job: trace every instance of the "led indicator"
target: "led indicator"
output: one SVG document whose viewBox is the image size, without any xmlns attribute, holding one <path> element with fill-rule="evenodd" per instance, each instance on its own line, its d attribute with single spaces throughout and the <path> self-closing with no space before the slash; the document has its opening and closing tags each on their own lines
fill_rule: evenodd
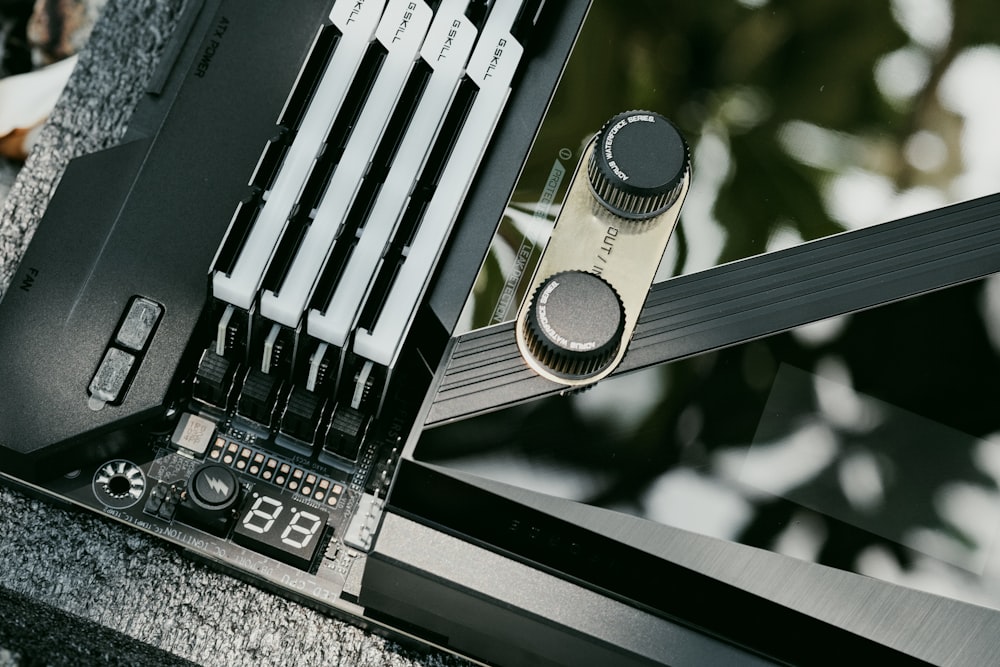
<svg viewBox="0 0 1000 667">
<path fill-rule="evenodd" d="M 328 513 L 310 506 L 276 488 L 259 483 L 252 493 L 248 495 L 240 510 L 239 519 L 233 534 L 234 542 L 301 569 L 308 569 L 322 541 L 323 530 L 329 518 Z"/>
</svg>

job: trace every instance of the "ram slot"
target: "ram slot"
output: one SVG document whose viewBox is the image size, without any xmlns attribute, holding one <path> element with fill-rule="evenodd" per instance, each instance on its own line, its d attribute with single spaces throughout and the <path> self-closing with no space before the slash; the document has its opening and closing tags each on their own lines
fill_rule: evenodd
<svg viewBox="0 0 1000 667">
<path fill-rule="evenodd" d="M 262 293 L 276 290 L 290 271 L 315 217 L 317 209 L 328 187 L 353 129 L 357 124 L 377 78 L 385 62 L 386 50 L 379 41 L 370 45 L 359 69 L 343 101 L 339 112 L 325 140 L 323 150 L 314 162 L 291 214 L 288 226 L 276 248 L 262 282 Z"/>
<path fill-rule="evenodd" d="M 400 219 L 417 179 L 427 161 L 430 150 L 440 133 L 445 117 L 454 98 L 477 34 L 476 26 L 464 16 L 469 0 L 446 0 L 438 11 L 421 51 L 421 59 L 431 73 L 374 204 L 367 216 L 363 232 L 353 248 L 346 266 L 334 282 L 317 289 L 316 306 L 309 312 L 307 330 L 312 337 L 342 349 L 358 319 L 361 308 L 383 261 L 383 254 L 399 227 Z"/>
<path fill-rule="evenodd" d="M 250 184 L 255 191 L 264 192 L 271 190 L 275 179 L 289 147 L 289 137 L 287 131 L 280 131 L 277 135 L 266 143 L 250 180 Z"/>
<path fill-rule="evenodd" d="M 341 31 L 334 25 L 327 25 L 320 29 L 310 48 L 309 55 L 300 71 L 283 107 L 278 120 L 279 125 L 293 131 L 297 129 L 310 99 L 312 98 L 318 86 L 324 71 L 341 37 Z"/>
<path fill-rule="evenodd" d="M 430 77 L 430 68 L 421 60 L 418 61 L 389 122 L 382 140 L 375 154 L 369 171 L 362 183 L 344 223 L 344 231 L 338 239 L 318 281 L 310 301 L 310 313 L 317 308 L 324 308 L 341 286 L 342 277 L 356 247 L 369 238 L 373 221 L 371 217 L 376 198 L 386 180 L 389 168 L 400 146 L 403 134 L 409 124 L 417 105 Z"/>
<path fill-rule="evenodd" d="M 215 266 L 228 265 L 235 262 L 235 255 L 238 249 L 243 244 L 259 214 L 263 204 L 259 191 L 249 199 L 239 203 L 230 221 L 228 231 L 228 243 L 220 247 L 215 260 Z M 235 306 L 224 302 L 216 302 L 216 310 L 223 316 L 218 322 L 218 334 L 215 341 L 217 354 L 241 358 L 246 351 L 248 327 L 240 320 L 244 320 L 247 311 L 243 311 L 243 318 L 235 317 Z"/>
<path fill-rule="evenodd" d="M 315 161 L 293 209 L 287 227 L 276 248 L 261 284 L 261 290 L 274 290 L 289 271 L 314 217 L 316 208 L 327 187 L 353 128 L 356 124 L 386 55 L 384 47 L 377 40 L 369 48 L 341 106 L 340 110 L 325 141 L 324 148 Z M 251 357 L 262 373 L 289 377 L 299 364 L 299 331 L 274 322 L 255 313 L 253 331 Z"/>
<path fill-rule="evenodd" d="M 455 146 L 478 93 L 478 87 L 466 77 L 461 81 L 441 128 L 438 138 L 410 195 L 391 243 L 383 254 L 380 269 L 359 315 L 357 329 L 371 330 L 379 318 L 399 270 L 437 188 L 448 159 Z"/>
<path fill-rule="evenodd" d="M 239 240 L 240 246 L 237 252 L 219 250 L 212 280 L 213 295 L 220 300 L 246 310 L 250 309 L 261 283 L 264 274 L 298 198 L 302 185 L 310 171 L 364 55 L 371 42 L 385 3 L 374 0 L 359 4 L 351 0 L 338 0 L 331 11 L 330 20 L 341 36 L 300 121 L 295 136 L 273 181 L 272 187 L 265 195 L 264 202 L 249 233 Z M 224 267 L 217 260 L 222 256 L 233 256 L 233 261 Z"/>
<path fill-rule="evenodd" d="M 495 3 L 467 67 L 467 80 L 476 87 L 476 94 L 454 146 L 451 150 L 438 182 L 445 185 L 436 188 L 421 215 L 412 241 L 402 252 L 397 266 L 383 266 L 382 273 L 391 272 L 391 286 L 372 324 L 356 330 L 352 351 L 359 357 L 389 369 L 393 367 L 430 278 L 510 93 L 512 82 L 523 54 L 523 48 L 510 32 L 521 13 L 521 2 Z"/>
<path fill-rule="evenodd" d="M 352 134 L 359 121 L 386 60 L 387 50 L 377 38 L 369 47 L 328 135 L 321 156 L 316 160 L 304 185 L 292 214 L 291 223 L 278 246 L 260 288 L 261 296 L 277 292 L 292 269 L 311 226 L 316 222 L 317 213 Z M 266 328 L 283 327 L 269 318 L 258 317 Z"/>
<path fill-rule="evenodd" d="M 391 0 L 376 31 L 376 38 L 387 51 L 386 58 L 337 167 L 315 213 L 315 218 L 298 248 L 293 261 L 277 290 L 264 290 L 261 295 L 260 310 L 262 316 L 286 327 L 297 327 L 322 269 L 331 251 L 392 112 L 402 92 L 431 21 L 433 11 L 425 3 L 408 0 Z"/>
</svg>

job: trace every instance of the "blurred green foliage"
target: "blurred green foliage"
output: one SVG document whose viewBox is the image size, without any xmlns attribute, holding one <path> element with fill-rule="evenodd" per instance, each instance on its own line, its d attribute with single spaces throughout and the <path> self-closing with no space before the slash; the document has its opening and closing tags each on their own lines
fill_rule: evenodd
<svg viewBox="0 0 1000 667">
<path fill-rule="evenodd" d="M 733 0 L 694 4 L 660 0 L 596 0 L 514 198 L 528 215 L 559 149 L 578 149 L 606 119 L 628 108 L 651 108 L 675 120 L 695 150 L 694 179 L 701 173 L 717 179 L 709 206 L 692 213 L 689 198 L 678 243 L 675 273 L 682 271 L 687 249 L 698 242 L 692 227 L 716 223 L 723 229 L 714 261 L 719 264 L 765 251 L 773 234 L 790 229 L 806 241 L 844 230 L 829 207 L 828 186 L 838 176 L 856 169 L 881 176 L 899 193 L 915 186 L 934 186 L 949 200 L 949 185 L 962 170 L 961 117 L 943 105 L 937 90 L 949 68 L 965 50 L 997 40 L 998 5 L 967 0 L 953 1 L 951 34 L 942 44 L 928 46 L 906 32 L 898 19 L 899 3 L 865 0 L 771 0 L 754 9 Z M 876 509 L 892 534 L 877 535 L 823 515 L 818 561 L 853 570 L 866 548 L 876 545 L 893 553 L 901 567 L 907 569 L 916 553 L 902 546 L 903 537 L 924 528 L 973 550 L 978 545 L 942 511 L 942 499 L 955 484 L 994 491 L 997 485 L 976 460 L 975 440 L 1000 431 L 995 401 L 1000 394 L 1000 359 L 989 338 L 981 284 L 972 284 L 847 318 L 838 332 L 819 343 L 788 333 L 660 367 L 650 400 L 656 402 L 623 445 L 614 419 L 595 415 L 587 398 L 553 399 L 484 416 L 453 428 L 455 439 L 430 437 L 429 450 L 447 459 L 507 448 L 531 458 L 587 471 L 603 481 L 585 502 L 641 514 L 648 491 L 679 467 L 710 474 L 719 451 L 749 446 L 781 363 L 820 375 L 832 365 L 845 370 L 843 380 L 859 394 L 972 435 L 937 468 L 909 454 L 901 420 L 889 417 L 868 432 L 856 425 L 834 426 L 838 450 L 829 465 L 792 491 L 823 495 L 833 508 L 851 505 L 841 477 L 845 460 L 860 453 L 872 455 L 879 465 L 887 501 Z M 803 508 L 784 497 L 761 497 L 754 502 L 752 516 L 733 539 L 772 549 Z M 885 57 L 902 49 L 917 53 L 928 68 L 911 95 L 899 100 L 880 90 L 875 72 Z M 933 133 L 944 141 L 948 157 L 936 169 L 924 172 L 907 159 L 906 144 L 918 130 Z M 815 127 L 840 147 L 831 158 L 814 159 L 821 146 L 793 146 L 789 127 Z M 803 400 L 821 414 L 819 398 L 806 390 Z M 699 153 L 698 147 L 708 140 L 725 149 Z M 502 274 L 496 258 L 490 257 L 486 273 Z M 926 490 L 919 498 L 907 495 L 913 487 Z M 517 249 L 520 237 L 504 241 Z"/>
<path fill-rule="evenodd" d="M 843 168 L 858 167 L 881 172 L 902 189 L 922 180 L 902 157 L 906 140 L 918 129 L 931 129 L 950 120 L 935 99 L 935 89 L 950 62 L 963 49 L 995 38 L 989 28 L 998 10 L 988 3 L 955 2 L 953 35 L 945 48 L 926 53 L 932 67 L 922 90 L 907 101 L 887 100 L 876 84 L 873 68 L 885 56 L 914 42 L 895 19 L 889 2 L 826 0 L 774 0 L 754 9 L 732 0 L 707 3 L 686 3 L 658 0 L 637 0 L 626 3 L 598 0 L 594 3 L 534 152 L 554 156 L 562 146 L 576 147 L 608 118 L 626 108 L 650 108 L 673 118 L 695 147 L 705 133 L 722 139 L 728 151 L 729 165 L 710 165 L 711 169 L 726 167 L 726 175 L 715 199 L 711 214 L 725 229 L 725 239 L 716 261 L 720 263 L 765 251 L 768 239 L 781 227 L 792 228 L 806 241 L 843 230 L 824 205 L 824 190 L 832 171 L 805 164 L 788 152 L 781 142 L 783 129 L 791 122 L 802 122 L 832 131 L 851 145 L 866 147 L 857 154 L 845 156 Z M 523 183 L 543 183 L 550 161 L 538 160 L 528 168 Z M 941 132 L 952 139 L 955 132 Z"/>
</svg>

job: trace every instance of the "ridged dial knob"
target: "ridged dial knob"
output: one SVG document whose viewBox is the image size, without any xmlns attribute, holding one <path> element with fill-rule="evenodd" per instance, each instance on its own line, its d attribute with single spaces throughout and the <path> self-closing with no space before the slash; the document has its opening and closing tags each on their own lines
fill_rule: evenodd
<svg viewBox="0 0 1000 667">
<path fill-rule="evenodd" d="M 588 167 L 588 177 L 593 194 L 611 213 L 627 219 L 644 220 L 657 216 L 671 206 L 677 199 L 690 164 L 689 148 L 679 131 L 662 115 L 647 111 L 631 111 L 614 116 L 599 132 Z"/>
<path fill-rule="evenodd" d="M 593 274 L 580 271 L 566 271 L 551 276 L 538 287 L 533 297 L 524 325 L 524 336 L 528 349 L 535 360 L 555 373 L 569 376 L 584 377 L 602 370 L 615 356 L 621 344 L 625 320 L 622 302 L 615 290 L 603 279 Z"/>
</svg>

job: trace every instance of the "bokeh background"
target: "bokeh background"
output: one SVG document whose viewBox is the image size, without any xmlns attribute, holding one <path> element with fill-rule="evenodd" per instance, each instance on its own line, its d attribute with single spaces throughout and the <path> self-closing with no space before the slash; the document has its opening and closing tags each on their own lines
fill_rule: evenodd
<svg viewBox="0 0 1000 667">
<path fill-rule="evenodd" d="M 770 338 L 605 382 L 582 394 L 512 408 L 432 431 L 423 439 L 416 456 L 503 481 L 1000 609 L 1000 559 L 995 548 L 1000 516 L 1000 278 L 991 278 L 866 313 L 841 316 Z M 536 261 L 559 208 L 538 204 L 557 159 L 570 171 L 583 144 L 605 120 L 626 108 L 651 108 L 673 119 L 691 143 L 694 173 L 691 189 L 659 275 L 662 279 L 993 194 L 1000 188 L 1000 30 L 1000 6 L 965 0 L 844 1 L 738 0 L 708 3 L 597 0 L 484 267 L 462 324 L 469 329 L 489 325 L 518 250 L 530 239 Z"/>
</svg>

